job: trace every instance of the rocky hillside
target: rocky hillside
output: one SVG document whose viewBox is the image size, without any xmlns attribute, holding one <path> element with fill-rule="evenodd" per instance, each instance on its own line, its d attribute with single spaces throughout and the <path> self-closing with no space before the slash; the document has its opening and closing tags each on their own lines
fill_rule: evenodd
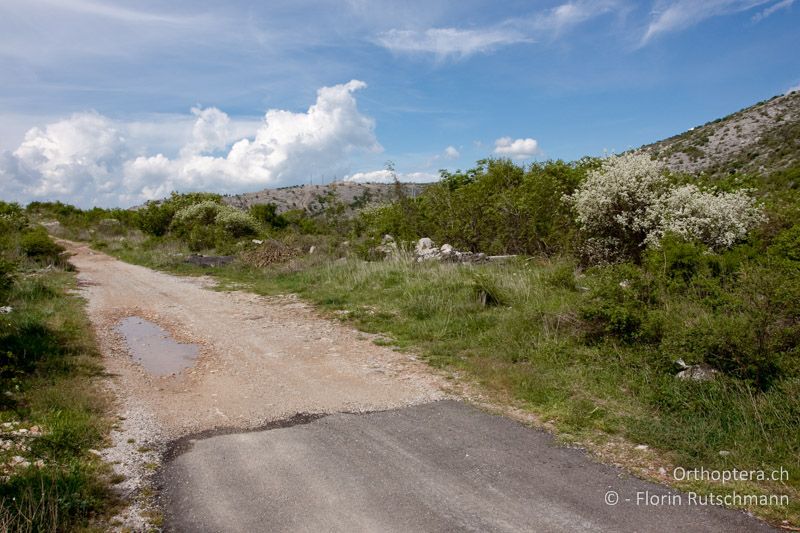
<svg viewBox="0 0 800 533">
<path fill-rule="evenodd" d="M 693 173 L 706 173 L 712 176 L 717 176 L 734 173 L 766 173 L 800 165 L 800 91 L 795 91 L 754 105 L 723 118 L 718 119 L 670 138 L 642 147 L 668 163 L 672 170 Z"/>
<path fill-rule="evenodd" d="M 280 213 L 295 209 L 303 209 L 311 213 L 321 210 L 323 205 L 335 196 L 336 200 L 343 202 L 348 208 L 355 209 L 369 205 L 388 201 L 396 197 L 395 184 L 335 182 L 327 185 L 301 185 L 271 189 L 266 189 L 257 192 L 228 196 L 224 199 L 227 204 L 244 209 L 256 204 L 272 203 L 277 205 L 277 211 Z M 407 196 L 413 197 L 421 193 L 428 184 L 403 183 Z"/>
</svg>

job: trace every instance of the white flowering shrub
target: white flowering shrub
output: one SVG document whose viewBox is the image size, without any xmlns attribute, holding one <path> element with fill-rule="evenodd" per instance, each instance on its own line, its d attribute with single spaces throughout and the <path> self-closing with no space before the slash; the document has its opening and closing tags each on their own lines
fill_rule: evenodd
<svg viewBox="0 0 800 533">
<path fill-rule="evenodd" d="M 178 230 L 189 229 L 193 226 L 198 225 L 210 225 L 214 223 L 223 206 L 217 202 L 211 201 L 202 201 L 188 206 L 178 211 L 173 218 L 172 223 L 173 228 Z"/>
<path fill-rule="evenodd" d="M 234 237 L 238 237 L 257 234 L 259 229 L 257 221 L 250 215 L 235 208 L 212 201 L 204 201 L 186 207 L 178 211 L 175 215 L 172 222 L 172 228 L 180 234 L 186 234 L 194 230 L 205 228 L 217 227 Z"/>
<path fill-rule="evenodd" d="M 646 239 L 646 245 L 657 246 L 663 236 L 668 233 L 675 234 L 687 240 L 695 240 L 703 243 L 713 250 L 718 251 L 728 248 L 745 237 L 751 229 L 764 220 L 764 216 L 754 199 L 744 192 L 720 193 L 704 192 L 694 185 L 686 185 L 672 190 L 657 201 L 652 207 L 653 218 L 658 220 L 658 224 Z"/>
<path fill-rule="evenodd" d="M 697 240 L 716 250 L 727 248 L 745 236 L 763 217 L 752 198 L 743 192 L 726 193 L 704 192 L 694 185 L 672 188 L 667 177 L 665 164 L 651 159 L 647 154 L 633 152 L 605 159 L 600 168 L 589 173 L 586 180 L 572 195 L 564 198 L 575 208 L 577 221 L 586 235 L 585 251 L 591 261 L 611 261 L 623 257 L 637 257 L 646 246 L 657 247 L 665 233 L 673 233 L 690 240 Z"/>
<path fill-rule="evenodd" d="M 248 214 L 231 207 L 224 206 L 217 215 L 215 219 L 215 223 L 228 233 L 234 237 L 238 237 L 254 235 L 258 233 L 259 226 L 255 219 Z"/>
<path fill-rule="evenodd" d="M 665 176 L 665 165 L 642 154 L 630 153 L 606 159 L 599 169 L 590 172 L 582 185 L 570 196 L 566 198 L 574 207 L 577 215 L 577 221 L 587 236 L 585 251 L 592 261 L 610 261 L 622 256 L 637 256 L 644 242 L 658 223 L 653 218 L 652 206 L 668 189 L 669 184 Z"/>
</svg>

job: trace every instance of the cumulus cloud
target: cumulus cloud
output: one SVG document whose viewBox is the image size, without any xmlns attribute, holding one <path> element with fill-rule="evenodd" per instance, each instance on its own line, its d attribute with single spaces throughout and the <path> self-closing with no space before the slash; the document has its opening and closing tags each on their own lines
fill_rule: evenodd
<svg viewBox="0 0 800 533">
<path fill-rule="evenodd" d="M 226 148 L 230 140 L 230 119 L 227 114 L 214 107 L 204 109 L 196 107 L 191 110 L 197 118 L 193 126 L 192 133 L 192 141 L 183 148 L 182 154 L 188 155 L 192 155 L 212 152 Z"/>
<path fill-rule="evenodd" d="M 435 181 L 439 179 L 439 175 L 425 172 L 396 173 L 383 169 L 373 171 L 359 172 L 346 176 L 343 180 L 347 182 L 364 183 L 389 183 L 393 182 L 396 176 L 399 181 L 403 182 L 422 183 Z"/>
<path fill-rule="evenodd" d="M 23 186 L 23 196 L 35 198 L 50 196 L 68 198 L 79 197 L 94 191 L 101 194 L 106 193 L 113 189 L 115 180 L 114 169 L 118 167 L 125 151 L 125 142 L 122 134 L 109 119 L 93 112 L 75 114 L 67 119 L 52 123 L 43 128 L 33 128 L 26 133 L 24 140 L 17 149 L 4 157 L 2 170 L 3 183 L 0 187 L 5 197 L 16 197 L 20 191 L 7 190 L 7 182 Z"/>
<path fill-rule="evenodd" d="M 794 92 L 800 92 L 800 84 L 798 84 L 794 86 L 787 89 L 785 93 L 783 94 L 787 95 Z"/>
<path fill-rule="evenodd" d="M 460 157 L 460 153 L 456 148 L 451 145 L 446 148 L 445 147 L 444 154 L 443 154 L 445 158 L 450 159 L 456 159 Z"/>
<path fill-rule="evenodd" d="M 795 0 L 774 2 L 770 0 L 678 0 L 668 3 L 661 2 L 653 12 L 652 19 L 639 45 L 645 45 L 655 37 L 662 34 L 686 29 L 712 17 L 745 11 L 768 4 L 772 4 L 762 12 L 767 16 L 776 10 L 790 5 Z"/>
<path fill-rule="evenodd" d="M 528 159 L 540 153 L 540 151 L 537 140 L 530 138 L 521 138 L 512 140 L 512 137 L 503 137 L 495 140 L 495 146 L 494 153 L 501 156 L 516 159 Z"/>
<path fill-rule="evenodd" d="M 58 199 L 82 205 L 127 205 L 145 200 L 163 197 L 173 190 L 212 190 L 218 192 L 238 192 L 251 188 L 303 182 L 310 175 L 320 171 L 333 172 L 344 170 L 349 155 L 360 152 L 380 152 L 382 148 L 375 137 L 373 120 L 359 112 L 354 93 L 366 86 L 362 81 L 354 80 L 344 84 L 319 89 L 315 103 L 302 113 L 273 109 L 269 110 L 252 138 L 235 139 L 230 118 L 217 108 L 192 109 L 195 118 L 190 137 L 173 159 L 160 152 L 153 156 L 134 152 L 128 134 L 138 129 L 93 112 L 77 114 L 44 127 L 31 129 L 18 149 L 0 156 L 0 192 L 5 197 L 25 202 L 36 199 Z"/>
</svg>

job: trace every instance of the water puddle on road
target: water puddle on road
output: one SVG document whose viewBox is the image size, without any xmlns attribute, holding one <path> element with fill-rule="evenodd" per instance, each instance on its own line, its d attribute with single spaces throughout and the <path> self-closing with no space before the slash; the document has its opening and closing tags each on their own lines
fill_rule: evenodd
<svg viewBox="0 0 800 533">
<path fill-rule="evenodd" d="M 199 345 L 180 343 L 171 337 L 169 333 L 156 324 L 138 317 L 128 317 L 121 320 L 114 329 L 124 336 L 130 353 L 135 361 L 140 364 L 151 374 L 162 376 L 178 373 L 193 365 L 199 354 Z"/>
</svg>

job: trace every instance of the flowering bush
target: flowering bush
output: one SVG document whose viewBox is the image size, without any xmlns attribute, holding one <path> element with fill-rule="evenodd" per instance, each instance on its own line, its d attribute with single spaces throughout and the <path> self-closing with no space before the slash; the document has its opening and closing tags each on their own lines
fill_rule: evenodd
<svg viewBox="0 0 800 533">
<path fill-rule="evenodd" d="M 665 234 L 672 233 L 688 240 L 696 240 L 715 250 L 725 249 L 744 237 L 764 217 L 753 199 L 741 191 L 729 193 L 704 192 L 694 185 L 672 188 L 668 179 L 665 165 L 640 152 L 607 158 L 599 169 L 589 172 L 586 180 L 573 194 L 564 198 L 576 209 L 576 219 L 586 236 L 585 252 L 592 261 L 611 261 L 623 257 L 638 257 L 646 246 L 657 247 Z"/>
<path fill-rule="evenodd" d="M 751 229 L 763 220 L 763 214 L 755 204 L 755 200 L 742 191 L 727 193 L 704 192 L 694 185 L 687 185 L 672 190 L 667 194 L 657 200 L 651 209 L 654 218 L 658 223 L 646 238 L 647 244 L 657 246 L 663 236 L 667 233 L 673 233 L 687 240 L 695 240 L 703 243 L 713 250 L 718 251 L 729 248 L 738 241 L 744 238 Z"/>
<path fill-rule="evenodd" d="M 653 217 L 652 206 L 669 189 L 663 163 L 656 161 L 645 155 L 633 153 L 607 158 L 599 169 L 589 172 L 585 181 L 572 195 L 565 198 L 574 206 L 577 215 L 576 219 L 587 236 L 586 250 L 591 258 L 597 261 L 612 260 L 620 256 L 638 256 L 641 246 L 658 224 Z"/>
<path fill-rule="evenodd" d="M 193 249 L 200 249 L 220 244 L 224 241 L 226 236 L 235 238 L 256 235 L 259 231 L 258 222 L 251 216 L 235 208 L 212 201 L 204 201 L 184 208 L 178 211 L 173 218 L 171 227 L 176 234 L 189 240 Z"/>
<path fill-rule="evenodd" d="M 217 215 L 215 219 L 216 224 L 233 237 L 238 237 L 256 235 L 258 232 L 258 224 L 253 217 L 248 214 L 231 207 L 224 206 Z"/>
<path fill-rule="evenodd" d="M 214 224 L 216 218 L 224 206 L 214 201 L 205 201 L 190 205 L 177 211 L 172 221 L 173 228 L 178 230 L 187 229 L 197 224 L 208 225 Z"/>
</svg>

